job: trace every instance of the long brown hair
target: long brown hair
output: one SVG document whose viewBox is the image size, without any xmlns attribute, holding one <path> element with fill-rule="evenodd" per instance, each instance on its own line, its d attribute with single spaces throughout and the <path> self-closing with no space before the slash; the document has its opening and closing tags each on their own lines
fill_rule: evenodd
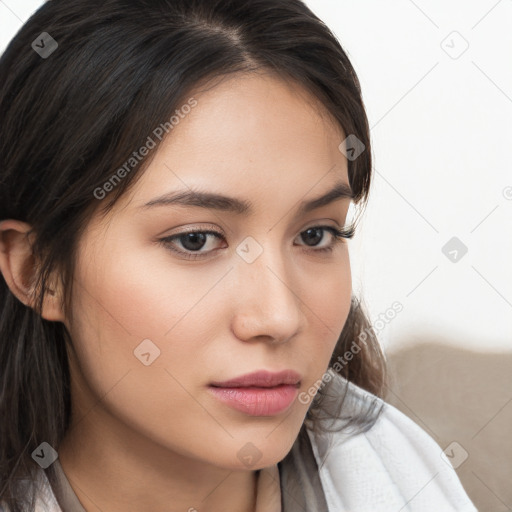
<svg viewBox="0 0 512 512">
<path fill-rule="evenodd" d="M 73 347 L 63 324 L 44 320 L 40 314 L 50 277 L 57 270 L 67 293 L 62 302 L 69 304 L 77 243 L 99 200 L 94 194 L 127 160 L 136 148 L 141 148 L 155 127 L 167 122 L 193 87 L 211 78 L 262 68 L 298 82 L 320 100 L 347 134 L 354 134 L 366 147 L 359 157 L 348 161 L 349 180 L 358 206 L 363 206 L 368 196 L 372 172 L 370 133 L 358 79 L 348 57 L 331 31 L 300 0 L 53 0 L 45 3 L 21 28 L 0 58 L 0 219 L 17 219 L 31 224 L 34 239 L 33 254 L 38 263 L 37 304 L 33 309 L 16 300 L 2 276 L 0 283 L 0 497 L 13 512 L 33 509 L 33 493 L 20 485 L 23 478 L 30 483 L 38 469 L 30 454 L 43 440 L 57 448 L 70 422 L 70 379 L 66 347 Z M 380 397 L 384 387 L 385 363 L 375 335 L 359 345 L 361 349 L 339 373 L 348 380 Z M 358 301 L 354 298 L 348 319 L 334 351 L 331 364 L 343 355 L 364 329 L 369 334 L 372 328 Z M 147 156 L 102 199 L 106 213 L 142 173 L 151 159 Z M 322 412 L 322 388 L 306 416 L 315 429 L 315 418 Z M 369 424 L 363 415 L 353 420 L 363 427 Z"/>
</svg>

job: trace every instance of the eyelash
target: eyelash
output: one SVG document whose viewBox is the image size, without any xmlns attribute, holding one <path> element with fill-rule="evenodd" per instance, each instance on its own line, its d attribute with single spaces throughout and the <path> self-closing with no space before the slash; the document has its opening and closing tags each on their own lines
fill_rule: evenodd
<svg viewBox="0 0 512 512">
<path fill-rule="evenodd" d="M 175 248 L 172 243 L 175 239 L 179 239 L 181 236 L 192 233 L 195 234 L 210 234 L 220 239 L 224 239 L 222 233 L 212 230 L 203 230 L 191 229 L 160 239 L 159 242 L 166 248 L 178 254 L 186 259 L 193 260 L 201 259 L 207 257 L 211 251 L 201 253 L 195 252 L 186 252 Z M 312 226 L 300 233 L 303 233 L 311 229 L 321 229 L 325 231 L 329 231 L 334 237 L 333 241 L 329 246 L 319 249 L 315 249 L 305 250 L 305 252 L 312 252 L 328 254 L 333 251 L 333 250 L 337 244 L 342 243 L 344 239 L 352 239 L 356 231 L 354 225 L 341 229 L 331 226 L 321 225 L 323 226 Z"/>
</svg>

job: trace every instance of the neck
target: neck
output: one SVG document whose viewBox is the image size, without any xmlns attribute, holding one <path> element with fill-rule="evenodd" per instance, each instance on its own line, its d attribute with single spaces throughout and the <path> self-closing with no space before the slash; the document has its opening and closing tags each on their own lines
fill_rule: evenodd
<svg viewBox="0 0 512 512">
<path fill-rule="evenodd" d="M 188 458 L 147 440 L 136 439 L 134 434 L 106 428 L 107 423 L 100 410 L 92 411 L 78 424 L 72 426 L 59 447 L 59 460 L 69 482 L 86 511 L 108 510 L 112 512 L 138 512 L 143 509 L 155 512 L 251 512 L 255 511 L 257 475 L 254 471 L 232 471 L 207 464 L 201 461 Z M 101 432 L 95 429 L 95 425 L 101 425 Z M 116 431 L 116 435 L 109 434 Z"/>
</svg>

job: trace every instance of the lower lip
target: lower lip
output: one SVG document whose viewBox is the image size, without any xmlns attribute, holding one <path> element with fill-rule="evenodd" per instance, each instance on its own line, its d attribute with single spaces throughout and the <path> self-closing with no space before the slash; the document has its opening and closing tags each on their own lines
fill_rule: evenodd
<svg viewBox="0 0 512 512">
<path fill-rule="evenodd" d="M 233 388 L 209 387 L 210 391 L 221 401 L 232 407 L 249 415 L 256 416 L 270 416 L 278 414 L 287 410 L 297 396 L 298 392 L 298 387 L 294 385 L 281 385 L 272 388 L 240 387 Z"/>
</svg>

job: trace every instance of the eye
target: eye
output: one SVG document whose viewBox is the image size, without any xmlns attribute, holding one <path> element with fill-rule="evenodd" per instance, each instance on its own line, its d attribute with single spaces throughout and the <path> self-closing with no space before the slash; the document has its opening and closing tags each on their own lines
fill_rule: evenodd
<svg viewBox="0 0 512 512">
<path fill-rule="evenodd" d="M 190 259 L 195 259 L 203 257 L 208 253 L 212 253 L 214 249 L 198 252 L 203 248 L 208 246 L 208 242 L 216 239 L 224 239 L 224 236 L 219 232 L 211 230 L 205 231 L 194 230 L 183 232 L 161 239 L 161 242 L 170 250 Z M 176 248 L 176 241 L 180 244 L 183 249 Z"/>
<path fill-rule="evenodd" d="M 204 258 L 217 249 L 211 248 L 209 250 L 202 250 L 217 239 L 225 240 L 224 235 L 218 231 L 212 230 L 204 230 L 192 229 L 163 238 L 159 240 L 162 245 L 168 249 L 186 259 L 197 259 Z M 303 240 L 310 249 L 303 249 L 307 252 L 320 253 L 331 252 L 338 243 L 342 243 L 344 239 L 348 239 L 352 238 L 355 232 L 354 226 L 350 226 L 349 228 L 339 229 L 333 226 L 313 226 L 300 233 L 299 237 Z M 325 238 L 325 231 L 331 234 L 331 242 L 324 247 L 316 248 Z M 181 246 L 181 248 L 176 247 L 178 242 Z"/>
<path fill-rule="evenodd" d="M 332 242 L 326 246 L 319 249 L 315 249 L 315 251 L 332 251 L 336 244 L 344 239 L 352 238 L 354 234 L 354 228 L 353 226 L 348 229 L 340 229 L 330 226 L 315 226 L 309 228 L 301 233 L 301 238 L 307 241 L 307 243 L 312 241 L 315 248 L 319 244 L 314 242 L 318 240 L 323 241 L 325 231 L 329 232 L 333 237 Z"/>
</svg>

